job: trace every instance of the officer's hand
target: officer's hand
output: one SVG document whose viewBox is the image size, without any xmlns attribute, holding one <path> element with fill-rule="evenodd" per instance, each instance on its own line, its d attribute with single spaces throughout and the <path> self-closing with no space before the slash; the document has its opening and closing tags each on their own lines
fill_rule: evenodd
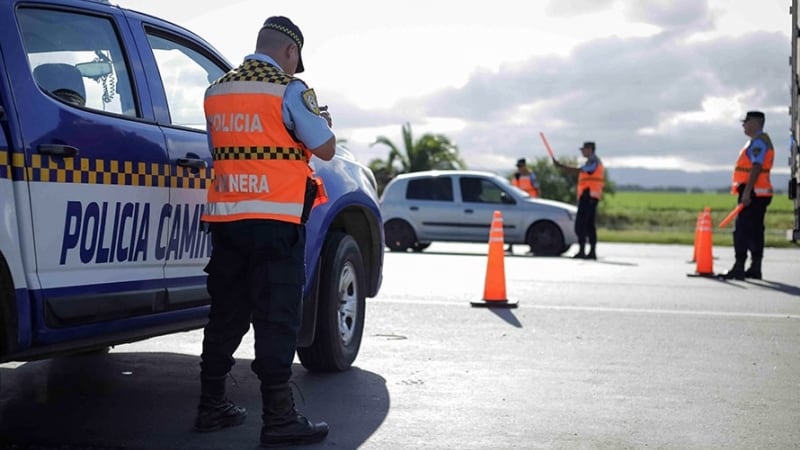
<svg viewBox="0 0 800 450">
<path fill-rule="evenodd" d="M 743 192 L 741 202 L 744 206 L 745 207 L 749 206 L 751 202 L 751 193 L 747 192 Z"/>
<path fill-rule="evenodd" d="M 330 113 L 328 111 L 328 106 L 326 105 L 321 107 L 320 108 L 320 116 L 324 118 L 326 121 L 329 127 L 332 127 L 332 121 Z"/>
</svg>

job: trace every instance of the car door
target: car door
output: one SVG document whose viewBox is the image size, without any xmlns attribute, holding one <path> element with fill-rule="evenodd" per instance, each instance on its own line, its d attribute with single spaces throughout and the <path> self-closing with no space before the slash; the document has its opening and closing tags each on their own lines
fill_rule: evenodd
<svg viewBox="0 0 800 450">
<path fill-rule="evenodd" d="M 417 231 L 417 237 L 418 241 L 443 240 L 458 240 L 458 233 L 460 213 L 455 202 L 453 183 L 453 177 L 446 175 L 434 175 L 408 179 L 405 196 L 408 209 L 408 217 Z"/>
<path fill-rule="evenodd" d="M 163 246 L 156 249 L 164 256 L 169 308 L 178 309 L 207 303 L 211 300 L 206 289 L 206 275 L 203 270 L 210 256 L 211 247 L 210 236 L 202 227 L 200 220 L 206 201 L 208 186 L 212 178 L 212 160 L 207 138 L 203 105 L 205 91 L 209 84 L 224 74 L 230 65 L 203 45 L 201 41 L 181 30 L 143 15 L 128 13 L 131 28 L 144 31 L 141 35 L 137 34 L 137 44 L 147 74 L 157 121 L 165 136 L 171 174 L 171 182 L 168 207 L 159 219 L 159 234 L 164 236 Z"/>
<path fill-rule="evenodd" d="M 169 162 L 161 129 L 152 122 L 152 108 L 146 97 L 136 97 L 145 87 L 134 82 L 143 75 L 122 40 L 130 34 L 118 9 L 88 1 L 81 11 L 51 8 L 44 3 L 21 5 L 14 13 L 22 41 L 2 43 L 7 60 L 29 61 L 9 68 L 24 142 L 24 163 L 30 198 L 36 273 L 31 279 L 34 319 L 38 342 L 47 343 L 67 337 L 78 338 L 89 329 L 66 330 L 73 326 L 152 313 L 163 307 L 164 292 L 163 259 L 158 258 L 153 230 L 169 194 Z"/>
<path fill-rule="evenodd" d="M 505 198 L 510 198 L 503 187 L 494 180 L 490 178 L 478 176 L 462 175 L 458 179 L 461 232 L 468 240 L 477 242 L 488 241 L 489 232 L 494 213 L 497 209 L 503 214 L 504 222 L 504 236 L 507 241 L 519 233 L 516 217 L 517 213 L 514 203 L 509 203 Z"/>
</svg>

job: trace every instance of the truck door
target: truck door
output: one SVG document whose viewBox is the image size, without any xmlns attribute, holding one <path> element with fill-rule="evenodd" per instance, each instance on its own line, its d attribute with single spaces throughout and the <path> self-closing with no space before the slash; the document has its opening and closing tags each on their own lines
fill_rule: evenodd
<svg viewBox="0 0 800 450">
<path fill-rule="evenodd" d="M 200 221 L 207 198 L 207 191 L 212 178 L 212 161 L 206 131 L 206 122 L 203 107 L 205 91 L 209 84 L 224 74 L 229 68 L 228 62 L 220 61 L 204 47 L 202 41 L 187 34 L 149 21 L 147 17 L 128 12 L 128 19 L 133 29 L 144 29 L 144 35 L 137 34 L 137 45 L 148 77 L 157 121 L 161 125 L 166 141 L 169 161 L 172 172 L 169 203 L 169 226 L 164 232 L 168 237 L 165 246 L 165 272 L 170 308 L 178 309 L 207 303 L 211 300 L 206 289 L 206 275 L 203 270 L 208 261 L 211 249 L 210 235 L 203 230 Z"/>
<path fill-rule="evenodd" d="M 128 54 L 120 38 L 130 38 L 130 30 L 119 26 L 122 15 L 113 7 L 87 2 L 86 8 L 97 8 L 96 14 L 29 6 L 18 7 L 15 17 L 22 42 L 4 42 L 7 59 L 28 63 L 9 68 L 17 101 L 18 113 L 25 142 L 25 176 L 29 185 L 32 226 L 35 244 L 36 276 L 32 293 L 39 342 L 81 337 L 81 330 L 64 330 L 72 326 L 142 315 L 165 309 L 164 258 L 157 249 L 166 238 L 158 227 L 169 198 L 169 163 L 162 132 L 152 119 L 152 106 L 144 94 L 146 84 L 133 82 L 143 77 L 135 56 Z"/>
</svg>

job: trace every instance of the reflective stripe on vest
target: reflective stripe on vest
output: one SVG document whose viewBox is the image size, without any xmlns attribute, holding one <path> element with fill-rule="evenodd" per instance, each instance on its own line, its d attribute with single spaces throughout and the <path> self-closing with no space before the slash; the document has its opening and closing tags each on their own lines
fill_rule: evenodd
<svg viewBox="0 0 800 450">
<path fill-rule="evenodd" d="M 593 173 L 590 174 L 582 170 L 579 173 L 578 178 L 577 195 L 579 199 L 582 192 L 588 188 L 590 192 L 590 196 L 599 200 L 602 196 L 602 192 L 604 187 L 604 167 L 598 158 L 597 166 Z"/>
<path fill-rule="evenodd" d="M 517 187 L 525 191 L 533 197 L 539 197 L 538 191 L 531 181 L 530 175 L 520 175 L 519 178 L 513 177 L 512 180 L 512 185 Z"/>
<path fill-rule="evenodd" d="M 764 162 L 753 187 L 753 195 L 760 197 L 768 197 L 773 195 L 773 188 L 770 178 L 770 172 L 773 165 L 774 155 L 774 149 L 770 137 L 765 133 L 763 133 L 756 138 L 763 140 L 767 146 Z M 753 165 L 747 155 L 747 150 L 753 140 L 749 140 L 745 145 L 740 152 L 732 176 L 732 182 L 731 193 L 736 195 L 740 185 L 745 186 L 748 182 Z"/>
<path fill-rule="evenodd" d="M 207 89 L 204 104 L 214 163 L 214 179 L 208 191 L 208 203 L 203 216 L 203 221 L 224 222 L 245 219 L 271 219 L 300 224 L 305 197 L 306 181 L 313 174 L 308 164 L 311 154 L 302 144 L 294 139 L 285 128 L 282 116 L 283 97 L 286 87 L 292 78 L 277 68 L 261 61 L 248 60 L 215 82 Z"/>
</svg>

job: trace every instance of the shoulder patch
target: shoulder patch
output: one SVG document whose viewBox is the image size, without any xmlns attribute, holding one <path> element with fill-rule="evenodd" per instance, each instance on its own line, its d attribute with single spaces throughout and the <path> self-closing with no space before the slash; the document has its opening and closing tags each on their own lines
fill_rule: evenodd
<svg viewBox="0 0 800 450">
<path fill-rule="evenodd" d="M 320 111 L 315 93 L 313 89 L 306 89 L 302 94 L 303 102 L 307 109 L 313 113 L 319 116 Z"/>
</svg>

